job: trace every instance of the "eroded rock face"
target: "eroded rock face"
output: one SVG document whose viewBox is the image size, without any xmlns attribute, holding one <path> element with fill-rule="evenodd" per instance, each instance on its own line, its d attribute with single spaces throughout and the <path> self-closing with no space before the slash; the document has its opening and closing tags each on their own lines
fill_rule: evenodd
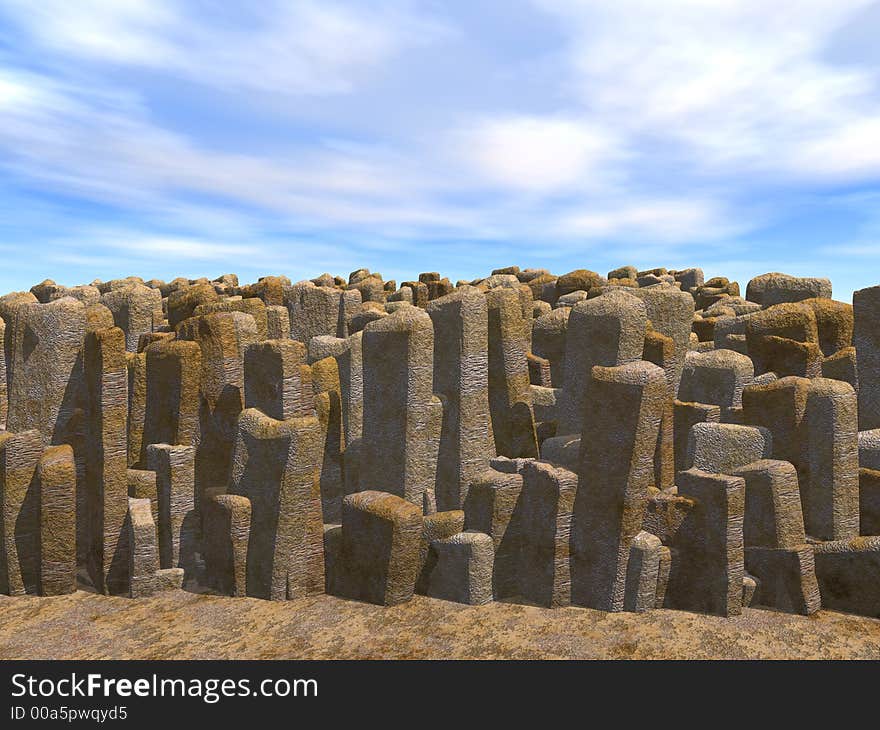
<svg viewBox="0 0 880 730">
<path fill-rule="evenodd" d="M 275 275 L 244 285 L 236 276 L 145 282 L 137 276 L 73 287 L 49 281 L 0 297 L 4 352 L 0 362 L 0 591 L 60 595 L 77 588 L 138 597 L 181 588 L 283 601 L 324 591 L 385 606 L 405 602 L 416 593 L 473 605 L 499 600 L 644 613 L 658 606 L 734 616 L 749 604 L 806 614 L 826 605 L 880 616 L 880 594 L 874 586 L 880 513 L 880 286 L 856 292 L 853 306 L 833 300 L 828 280 L 768 274 L 751 279 L 744 299 L 737 282 L 696 269 L 618 267 L 604 277 L 586 268 L 563 273 L 505 265 L 478 279 L 458 282 L 431 270 L 401 284 L 364 269 L 297 282 Z"/>
</svg>

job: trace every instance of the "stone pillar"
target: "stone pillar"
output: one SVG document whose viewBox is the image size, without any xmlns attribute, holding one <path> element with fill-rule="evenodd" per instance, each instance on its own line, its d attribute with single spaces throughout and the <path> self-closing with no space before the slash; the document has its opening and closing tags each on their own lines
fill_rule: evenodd
<svg viewBox="0 0 880 730">
<path fill-rule="evenodd" d="M 523 487 L 523 476 L 515 471 L 506 474 L 491 468 L 476 478 L 471 485 L 465 505 L 465 529 L 486 533 L 493 539 L 495 558 L 493 573 L 493 593 L 496 599 L 514 596 L 519 592 L 519 574 L 523 524 L 523 510 L 521 506 L 521 494 Z"/>
<path fill-rule="evenodd" d="M 337 362 L 333 357 L 327 357 L 314 363 L 311 367 L 313 391 L 318 409 L 318 414 L 326 433 L 323 449 L 323 457 L 320 467 L 320 487 L 324 520 L 329 523 L 338 523 L 341 519 L 342 499 L 344 491 L 343 455 L 345 442 L 342 415 L 339 372 Z"/>
<path fill-rule="evenodd" d="M 859 383 L 858 406 L 859 429 L 864 431 L 880 427 L 880 285 L 854 291 L 853 296 L 853 307 L 854 325 L 853 342 L 856 349 Z"/>
<path fill-rule="evenodd" d="M 627 568 L 632 541 L 642 528 L 650 485 L 653 480 L 653 458 L 665 399 L 668 394 L 668 385 L 663 371 L 651 363 L 640 361 L 614 367 L 594 366 L 587 394 L 586 410 L 588 415 L 581 441 L 582 459 L 572 524 L 571 603 L 611 611 L 623 611 Z"/>
<path fill-rule="evenodd" d="M 728 616 L 740 614 L 742 607 L 744 568 L 743 529 L 745 483 L 741 477 L 719 474 L 711 474 L 695 468 L 679 473 L 678 480 L 679 495 L 694 500 L 694 505 L 676 532 L 671 546 L 673 553 L 665 604 L 669 608 Z"/>
<path fill-rule="evenodd" d="M 433 323 L 435 344 L 434 349 L 433 390 L 444 397 L 443 427 L 441 431 L 435 491 L 438 511 L 458 509 L 465 503 L 469 486 L 475 477 L 489 467 L 489 460 L 496 455 L 489 408 L 488 371 L 488 311 L 485 296 L 473 289 L 462 289 L 430 302 L 426 308 Z"/>
<path fill-rule="evenodd" d="M 0 429 L 5 430 L 7 425 L 8 403 L 7 368 L 6 356 L 5 351 L 0 353 Z M 6 337 L 6 325 L 4 320 L 0 317 L 0 341 L 5 343 Z"/>
<path fill-rule="evenodd" d="M 198 519 L 195 501 L 195 449 L 190 446 L 161 444 L 151 444 L 147 449 L 146 467 L 155 473 L 157 497 L 158 550 L 161 568 L 181 567 L 191 571 L 198 532 Z"/>
<path fill-rule="evenodd" d="M 244 354 L 247 346 L 258 340 L 254 317 L 241 312 L 220 312 L 190 318 L 177 329 L 180 340 L 197 342 L 201 350 L 201 371 L 199 409 L 199 435 L 196 443 L 195 472 L 197 509 L 205 489 L 225 483 L 228 478 L 233 445 L 236 433 L 238 417 L 244 407 L 245 390 L 244 383 Z"/>
<path fill-rule="evenodd" d="M 808 379 L 790 376 L 766 384 L 747 386 L 743 392 L 744 419 L 748 423 L 765 426 L 773 433 L 773 458 L 791 462 L 797 469 L 806 530 L 811 537 L 826 540 L 843 540 L 858 536 L 858 437 L 855 393 L 850 385 L 841 381 L 819 378 Z"/>
<path fill-rule="evenodd" d="M 346 328 L 347 314 L 361 303 L 361 293 L 356 289 L 345 291 L 330 287 L 316 286 L 310 282 L 300 282 L 285 290 L 285 299 L 289 311 L 290 331 L 290 338 L 307 344 L 312 337 L 323 335 L 344 337 L 348 334 Z"/>
<path fill-rule="evenodd" d="M 144 462 L 146 446 L 153 443 L 192 445 L 196 443 L 199 427 L 199 391 L 202 368 L 201 359 L 201 349 L 196 342 L 177 340 L 164 340 L 152 344 L 146 349 L 147 363 L 146 407 L 144 421 L 143 450 L 139 461 Z"/>
<path fill-rule="evenodd" d="M 524 318 L 518 290 L 501 287 L 486 292 L 488 310 L 488 373 L 489 403 L 496 453 L 511 457 L 538 457 L 537 437 L 532 409 L 529 373 L 527 359 L 530 348 L 531 330 L 531 318 Z"/>
<path fill-rule="evenodd" d="M 40 563 L 40 594 L 45 596 L 72 593 L 76 590 L 76 467 L 72 448 L 68 445 L 58 445 L 46 449 L 40 458 L 37 474 L 39 483 L 40 537 L 39 557 Z"/>
<path fill-rule="evenodd" d="M 279 305 L 266 306 L 267 330 L 267 340 L 290 339 L 290 328 L 289 311 L 285 306 Z"/>
<path fill-rule="evenodd" d="M 363 335 L 364 379 L 364 408 L 363 441 L 360 459 L 360 490 L 372 489 L 394 493 L 421 507 L 424 493 L 434 487 L 442 417 L 442 407 L 439 399 L 432 395 L 434 338 L 431 318 L 424 311 L 409 306 L 367 326 Z"/>
<path fill-rule="evenodd" d="M 748 356 L 729 350 L 714 350 L 706 352 L 687 352 L 678 396 L 680 401 L 718 405 L 721 410 L 721 420 L 725 422 L 736 422 L 736 414 L 741 411 L 743 388 L 753 380 L 754 372 L 752 363 Z"/>
<path fill-rule="evenodd" d="M 383 492 L 368 490 L 346 496 L 343 501 L 342 522 L 342 554 L 346 575 L 345 584 L 351 598 L 388 606 L 399 604 L 410 600 L 413 594 L 419 570 L 420 543 L 423 529 L 421 509 L 401 497 Z"/>
<path fill-rule="evenodd" d="M 634 297 L 624 292 L 612 291 L 598 297 L 580 302 L 573 308 L 568 323 L 565 355 L 564 384 L 558 400 L 558 436 L 580 433 L 584 426 L 586 397 L 591 377 L 591 370 L 594 365 L 616 366 L 642 358 L 647 317 L 644 304 Z"/>
<path fill-rule="evenodd" d="M 665 550 L 657 536 L 641 530 L 632 540 L 627 570 L 624 605 L 625 610 L 638 613 L 645 612 L 654 608 L 658 594 L 658 584 L 661 580 L 660 574 Z M 660 589 L 665 595 L 665 585 Z"/>
<path fill-rule="evenodd" d="M 696 424 L 705 422 L 716 423 L 720 422 L 720 406 L 700 403 L 683 402 L 676 399 L 673 403 L 674 444 L 675 471 L 677 473 L 687 468 L 687 458 L 690 429 Z"/>
<path fill-rule="evenodd" d="M 801 490 L 805 523 L 811 536 L 827 540 L 850 539 L 859 536 L 859 500 L 857 398 L 852 386 L 845 382 L 817 377 L 811 381 L 805 415 L 806 441 L 804 447 L 809 478 Z"/>
<path fill-rule="evenodd" d="M 222 594 L 240 597 L 246 596 L 247 557 L 251 520 L 251 503 L 245 496 L 226 494 L 217 494 L 206 500 L 204 514 L 204 533 L 203 546 L 205 557 L 207 579 L 210 586 Z"/>
<path fill-rule="evenodd" d="M 364 384 L 363 377 L 363 332 L 361 331 L 344 338 L 327 337 L 316 337 L 309 341 L 309 362 L 315 362 L 328 356 L 335 357 L 338 365 L 342 400 L 342 408 L 346 450 L 355 442 L 362 438 Z"/>
<path fill-rule="evenodd" d="M 127 531 L 127 542 L 129 546 L 129 561 L 128 572 L 130 576 L 130 587 L 129 594 L 131 598 L 139 598 L 148 597 L 156 593 L 159 587 L 156 572 L 159 568 L 158 553 L 156 542 L 156 530 L 151 511 L 150 500 L 130 498 L 128 502 Z"/>
<path fill-rule="evenodd" d="M 695 306 L 694 298 L 690 294 L 673 287 L 633 288 L 629 293 L 643 300 L 646 310 L 646 315 L 654 330 L 672 339 L 674 344 L 674 355 L 666 371 L 667 378 L 673 397 L 678 397 L 678 390 L 688 346 Z"/>
<path fill-rule="evenodd" d="M 147 357 L 145 351 L 136 353 L 127 353 L 126 357 L 128 374 L 128 435 L 127 462 L 129 467 L 136 467 L 140 462 L 144 447 L 143 438 L 146 411 L 147 381 Z"/>
<path fill-rule="evenodd" d="M 568 321 L 571 310 L 569 307 L 560 307 L 536 318 L 533 323 L 532 336 L 532 349 L 535 354 L 547 359 L 550 364 L 552 387 L 561 388 L 564 383 L 565 352 Z"/>
<path fill-rule="evenodd" d="M 44 304 L 20 304 L 12 310 L 11 322 L 7 324 L 8 404 L 7 429 L 12 432 L 39 429 L 45 445 L 67 442 L 69 426 L 76 410 L 81 404 L 82 376 L 82 354 L 86 328 L 85 306 L 80 301 L 67 297 Z"/>
<path fill-rule="evenodd" d="M 34 429 L 18 433 L 0 432 L 0 508 L 2 514 L 2 539 L 0 546 L 0 593 L 13 596 L 37 592 L 39 580 L 39 562 L 40 516 L 38 486 L 35 478 L 38 462 L 43 447 L 40 433 Z"/>
<path fill-rule="evenodd" d="M 311 380 L 311 371 L 305 363 L 306 353 L 304 344 L 289 339 L 281 340 L 269 340 L 248 345 L 244 355 L 244 378 L 245 408 L 257 408 L 270 417 L 279 420 L 311 415 L 314 411 L 314 399 Z"/>
<path fill-rule="evenodd" d="M 90 527 L 88 573 L 97 592 L 120 594 L 127 593 L 129 559 L 125 533 L 125 521 L 128 507 L 127 468 L 128 461 L 127 446 L 128 381 L 124 332 L 116 327 L 89 333 L 85 345 L 85 369 L 88 388 L 87 415 L 88 430 L 85 472 L 85 501 Z"/>
<path fill-rule="evenodd" d="M 431 550 L 436 557 L 436 561 L 428 579 L 427 594 L 432 597 L 465 604 L 476 605 L 486 604 L 492 601 L 492 579 L 494 552 L 493 541 L 487 534 L 476 532 L 460 532 L 452 536 L 432 541 Z"/>
<path fill-rule="evenodd" d="M 108 292 L 101 297 L 100 303 L 107 307 L 112 313 L 115 325 L 125 332 L 126 350 L 130 352 L 137 352 L 140 334 L 152 332 L 155 327 L 161 325 L 162 317 L 161 291 L 138 284 L 128 286 Z"/>
<path fill-rule="evenodd" d="M 550 608 L 568 606 L 571 602 L 570 547 L 572 513 L 578 481 L 577 475 L 567 469 L 538 461 L 530 461 L 525 464 L 522 471 L 523 483 L 522 492 L 523 530 L 519 571 L 520 594 L 529 601 Z"/>
<path fill-rule="evenodd" d="M 323 528 L 318 472 L 321 459 L 324 430 L 316 416 L 281 420 L 272 419 L 256 409 L 246 409 L 240 416 L 233 456 L 229 493 L 247 497 L 251 503 L 251 533 L 247 561 L 247 594 L 276 601 L 324 591 Z"/>
</svg>

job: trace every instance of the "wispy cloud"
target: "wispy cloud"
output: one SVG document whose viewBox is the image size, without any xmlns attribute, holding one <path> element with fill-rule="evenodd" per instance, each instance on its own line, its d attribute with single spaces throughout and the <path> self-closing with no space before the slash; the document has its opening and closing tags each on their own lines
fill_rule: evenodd
<svg viewBox="0 0 880 730">
<path fill-rule="evenodd" d="M 540 266 L 542 257 L 564 267 L 675 262 L 738 262 L 796 268 L 810 255 L 824 266 L 833 245 L 846 254 L 841 261 L 873 256 L 872 198 L 839 205 L 842 192 L 880 190 L 880 57 L 849 39 L 865 36 L 864 24 L 880 25 L 880 3 L 858 0 L 817 0 L 789 3 L 618 0 L 515 0 L 493 9 L 462 2 L 304 0 L 235 6 L 191 0 L 85 0 L 81 2 L 0 0 L 0 168 L 3 172 L 0 232 L 7 244 L 40 238 L 46 253 L 20 262 L 21 272 L 66 262 L 83 270 L 188 266 L 294 267 L 304 275 L 352 260 L 389 271 L 454 264 L 467 276 L 495 266 L 490 255 Z"/>
<path fill-rule="evenodd" d="M 358 79 L 382 66 L 405 49 L 446 31 L 435 21 L 417 17 L 400 4 L 383 0 L 365 5 L 312 0 L 255 3 L 249 8 L 192 2 L 181 3 L 164 0 L 84 0 L 74 3 L 63 0 L 50 0 L 36 4 L 22 0 L 8 0 L 3 4 L 18 26 L 44 49 L 95 62 L 108 62 L 152 69 L 227 90 L 254 89 L 274 94 L 331 94 L 349 92 Z"/>
</svg>

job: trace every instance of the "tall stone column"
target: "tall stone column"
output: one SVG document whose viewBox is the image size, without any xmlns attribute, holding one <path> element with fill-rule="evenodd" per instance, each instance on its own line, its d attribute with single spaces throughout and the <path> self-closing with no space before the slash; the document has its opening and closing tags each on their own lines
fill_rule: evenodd
<svg viewBox="0 0 880 730">
<path fill-rule="evenodd" d="M 444 397 L 443 427 L 441 431 L 435 492 L 438 511 L 460 509 L 465 503 L 469 486 L 479 474 L 489 468 L 489 460 L 495 456 L 495 447 L 489 410 L 488 379 L 488 311 L 485 296 L 473 289 L 461 289 L 453 293 L 427 303 L 427 311 L 433 323 L 435 343 L 434 351 L 433 390 Z"/>
<path fill-rule="evenodd" d="M 324 591 L 323 524 L 318 476 L 325 430 L 316 416 L 276 420 L 255 409 L 247 409 L 240 414 L 233 456 L 229 493 L 248 497 L 251 505 L 251 527 L 247 558 L 247 595 L 265 599 L 282 600 Z"/>
<path fill-rule="evenodd" d="M 642 528 L 648 497 L 648 488 L 653 480 L 653 458 L 668 386 L 662 369 L 644 360 L 614 367 L 594 366 L 587 394 L 586 410 L 588 415 L 582 436 L 582 459 L 572 521 L 572 546 L 571 581 L 572 603 L 608 611 L 621 611 L 624 607 L 627 567 L 632 541 Z"/>
<path fill-rule="evenodd" d="M 434 487 L 442 417 L 442 404 L 432 393 L 434 339 L 433 324 L 428 314 L 415 307 L 407 307 L 366 326 L 363 337 L 364 377 L 364 415 L 359 490 L 378 490 L 398 495 L 419 506 L 423 505 L 423 495 Z"/>
</svg>

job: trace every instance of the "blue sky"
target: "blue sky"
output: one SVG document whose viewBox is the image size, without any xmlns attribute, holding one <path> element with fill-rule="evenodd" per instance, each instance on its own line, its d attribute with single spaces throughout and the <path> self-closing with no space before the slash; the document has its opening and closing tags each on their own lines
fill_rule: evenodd
<svg viewBox="0 0 880 730">
<path fill-rule="evenodd" d="M 48 276 L 66 285 L 133 274 L 167 279 L 236 272 L 245 280 L 282 272 L 294 280 L 366 267 L 401 281 L 428 269 L 467 279 L 504 265 L 541 266 L 559 273 L 582 266 L 602 272 L 630 262 L 641 268 L 702 266 L 707 275 L 725 275 L 744 284 L 754 275 L 773 270 L 831 277 L 836 298 L 848 300 L 855 289 L 880 281 L 880 2 L 856 0 L 761 1 L 707 0 L 515 0 L 474 2 L 386 0 L 243 3 L 165 0 L 0 0 L 0 291 L 24 289 Z"/>
</svg>

